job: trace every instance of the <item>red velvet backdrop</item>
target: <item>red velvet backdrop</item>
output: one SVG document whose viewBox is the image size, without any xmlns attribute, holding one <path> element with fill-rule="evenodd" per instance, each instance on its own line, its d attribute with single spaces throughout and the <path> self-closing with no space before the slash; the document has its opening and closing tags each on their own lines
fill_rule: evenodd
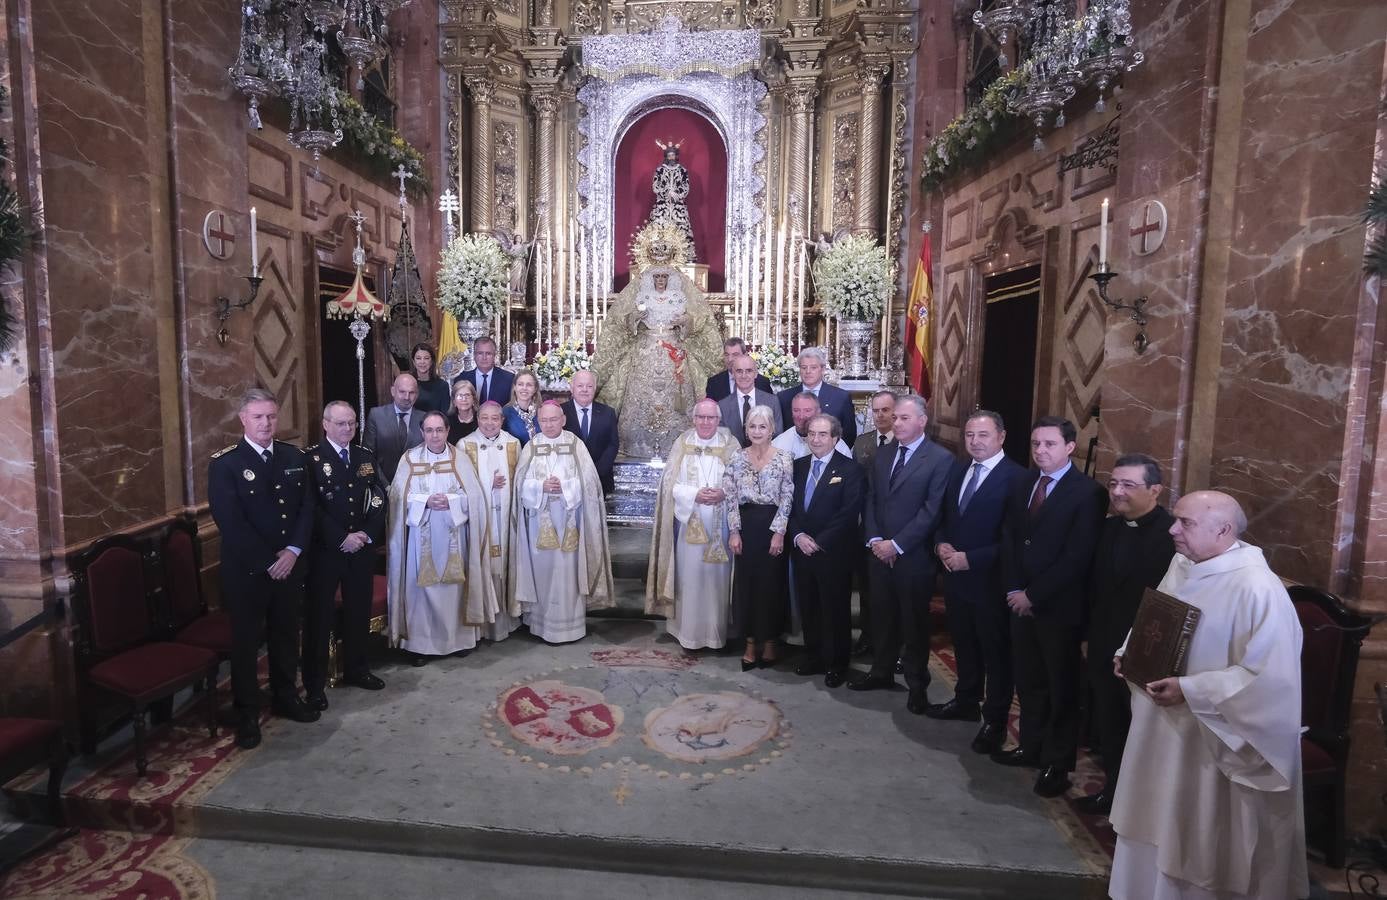
<svg viewBox="0 0 1387 900">
<path fill-rule="evenodd" d="M 614 181 L 615 205 L 614 290 L 621 290 L 628 283 L 629 249 L 632 240 L 649 215 L 654 202 L 651 186 L 652 173 L 662 160 L 663 152 L 654 141 L 674 139 L 681 142 L 680 162 L 689 170 L 691 185 L 687 202 L 697 254 L 697 262 L 708 264 L 710 293 L 724 290 L 726 208 L 727 204 L 727 160 L 726 149 L 716 128 L 704 117 L 686 109 L 668 108 L 653 111 L 636 121 L 627 132 L 617 150 Z"/>
</svg>

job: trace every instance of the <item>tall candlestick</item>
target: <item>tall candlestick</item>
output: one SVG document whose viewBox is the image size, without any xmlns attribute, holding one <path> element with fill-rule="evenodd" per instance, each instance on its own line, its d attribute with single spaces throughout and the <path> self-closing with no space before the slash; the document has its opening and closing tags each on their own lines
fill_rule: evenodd
<svg viewBox="0 0 1387 900">
<path fill-rule="evenodd" d="M 587 307 L 588 287 L 588 263 L 587 252 L 586 227 L 580 224 L 578 229 L 579 281 L 579 296 L 583 309 L 584 320 L 586 324 L 588 313 Z M 595 308 L 593 314 L 593 325 L 595 334 Z"/>
<path fill-rule="evenodd" d="M 252 262 L 251 273 L 251 277 L 258 277 L 258 244 L 257 221 L 257 213 L 256 209 L 253 205 L 250 209 L 250 241 Z"/>
<path fill-rule="evenodd" d="M 1108 245 L 1109 217 L 1109 198 L 1104 198 L 1101 205 L 1100 226 L 1099 261 L 1100 267 L 1105 267 L 1107 263 Z"/>
</svg>

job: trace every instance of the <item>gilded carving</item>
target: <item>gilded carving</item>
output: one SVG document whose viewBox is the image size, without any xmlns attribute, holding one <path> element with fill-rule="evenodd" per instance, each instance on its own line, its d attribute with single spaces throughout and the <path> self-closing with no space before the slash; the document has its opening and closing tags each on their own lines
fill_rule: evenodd
<svg viewBox="0 0 1387 900">
<path fill-rule="evenodd" d="M 517 143 L 517 128 L 513 122 L 496 122 L 493 132 L 494 181 L 493 186 L 493 226 L 513 234 L 517 233 Z"/>
<path fill-rule="evenodd" d="M 851 229 L 855 220 L 856 182 L 859 118 L 858 113 L 845 113 L 836 117 L 833 124 L 832 157 L 832 209 L 830 222 L 832 230 Z"/>
</svg>

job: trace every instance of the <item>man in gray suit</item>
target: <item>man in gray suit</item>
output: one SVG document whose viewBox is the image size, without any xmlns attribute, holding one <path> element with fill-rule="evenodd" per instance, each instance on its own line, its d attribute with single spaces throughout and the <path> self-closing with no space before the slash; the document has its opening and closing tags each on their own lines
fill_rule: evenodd
<svg viewBox="0 0 1387 900">
<path fill-rule="evenodd" d="M 898 399 L 893 412 L 894 453 L 876 453 L 864 515 L 864 538 L 873 558 L 869 562 L 874 651 L 872 668 L 867 676 L 849 685 L 854 690 L 894 689 L 895 648 L 904 645 L 904 673 L 909 690 L 908 711 L 922 715 L 928 705 L 929 611 L 935 580 L 934 534 L 941 520 L 948 477 L 954 461 L 952 454 L 927 438 L 924 432 L 928 417 L 924 398 L 909 394 Z"/>
<path fill-rule="evenodd" d="M 418 383 L 412 375 L 404 372 L 396 377 L 391 387 L 392 403 L 373 408 L 368 412 L 362 445 L 374 452 L 378 476 L 387 489 L 393 479 L 400 459 L 406 450 L 423 443 L 422 424 L 425 414 L 413 406 L 418 395 Z"/>
<path fill-rule="evenodd" d="M 869 491 L 873 472 L 873 464 L 877 452 L 894 440 L 894 409 L 898 394 L 889 390 L 879 390 L 870 397 L 869 407 L 875 428 L 858 436 L 852 447 L 852 457 L 864 470 Z M 861 631 L 859 639 L 852 649 L 853 655 L 866 655 L 872 652 L 871 606 L 868 573 L 872 551 L 864 549 L 858 566 L 856 579 L 859 595 L 858 623 Z"/>
<path fill-rule="evenodd" d="M 746 417 L 754 407 L 763 405 L 771 408 L 774 418 L 774 434 L 779 434 L 783 429 L 780 405 L 775 395 L 757 387 L 757 363 L 751 356 L 743 354 L 733 358 L 729 366 L 734 383 L 734 390 L 730 395 L 718 401 L 723 424 L 745 449 L 750 443 L 745 435 L 744 422 Z"/>
</svg>

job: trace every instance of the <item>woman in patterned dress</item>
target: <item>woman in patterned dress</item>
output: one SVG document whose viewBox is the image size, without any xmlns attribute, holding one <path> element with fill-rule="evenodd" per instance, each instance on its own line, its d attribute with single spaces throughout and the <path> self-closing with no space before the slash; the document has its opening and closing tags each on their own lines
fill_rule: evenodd
<svg viewBox="0 0 1387 900">
<path fill-rule="evenodd" d="M 758 665 L 770 668 L 777 660 L 776 640 L 784 628 L 787 610 L 787 580 L 784 550 L 785 533 L 793 495 L 793 460 L 789 453 L 772 446 L 774 415 L 771 408 L 760 404 L 749 412 L 744 428 L 751 445 L 736 452 L 724 473 L 723 485 L 729 530 L 728 546 L 734 555 L 732 631 L 740 631 L 747 641 L 741 665 L 743 672 Z"/>
<path fill-rule="evenodd" d="M 510 402 L 504 408 L 505 430 L 517 438 L 523 447 L 539 430 L 537 418 L 540 395 L 540 388 L 536 376 L 528 370 L 523 370 L 515 375 Z"/>
</svg>

